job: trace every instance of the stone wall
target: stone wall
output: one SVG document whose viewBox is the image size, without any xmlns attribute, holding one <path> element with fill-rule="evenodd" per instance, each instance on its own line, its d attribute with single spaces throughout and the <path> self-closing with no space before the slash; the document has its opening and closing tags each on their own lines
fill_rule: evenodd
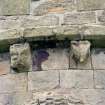
<svg viewBox="0 0 105 105">
<path fill-rule="evenodd" d="M 96 48 L 99 47 L 105 47 L 104 43 L 105 41 L 105 0 L 0 0 L 0 63 L 0 105 L 105 105 L 105 48 Z M 89 45 L 88 47 L 86 39 L 91 43 L 91 50 Z M 83 62 L 79 59 L 82 58 Z M 80 40 L 76 42 L 74 40 Z M 74 44 L 74 46 L 71 45 Z"/>
<path fill-rule="evenodd" d="M 94 43 L 98 40 L 101 42 L 100 40 L 104 41 L 105 29 L 105 13 L 104 8 L 105 10 L 105 4 L 104 0 L 98 1 L 100 0 L 30 0 L 17 0 L 19 1 L 9 0 L 11 1 L 6 0 L 2 1 L 2 0 L 0 2 L 0 45 L 3 47 L 2 45 L 7 46 L 5 45 L 16 43 L 23 40 L 31 41 L 44 39 L 49 38 L 63 40 L 61 39 L 67 38 L 71 40 L 74 39 L 86 39 L 93 40 L 93 44 Z M 5 39 L 6 43 L 3 43 Z"/>
</svg>

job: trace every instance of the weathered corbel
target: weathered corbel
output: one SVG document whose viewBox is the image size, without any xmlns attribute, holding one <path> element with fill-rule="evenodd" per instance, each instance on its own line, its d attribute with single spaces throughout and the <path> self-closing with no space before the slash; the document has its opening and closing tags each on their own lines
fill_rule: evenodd
<svg viewBox="0 0 105 105">
<path fill-rule="evenodd" d="M 88 58 L 90 54 L 90 49 L 91 43 L 90 42 L 86 40 L 87 41 L 71 41 L 71 50 L 72 56 L 76 62 L 80 62 L 81 63 L 85 62 Z"/>
<path fill-rule="evenodd" d="M 11 62 L 11 68 L 16 72 L 22 72 L 31 71 L 32 69 L 32 59 L 31 54 L 30 47 L 28 43 L 23 43 L 25 44 L 15 44 L 10 46 L 10 50 Z"/>
</svg>

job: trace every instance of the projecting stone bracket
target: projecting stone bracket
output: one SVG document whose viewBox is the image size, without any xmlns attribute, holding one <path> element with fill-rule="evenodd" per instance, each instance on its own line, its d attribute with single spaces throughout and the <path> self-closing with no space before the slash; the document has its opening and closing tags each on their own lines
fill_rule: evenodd
<svg viewBox="0 0 105 105">
<path fill-rule="evenodd" d="M 91 43 L 88 41 L 71 41 L 71 50 L 72 56 L 76 62 L 82 63 L 86 61 L 90 54 L 90 49 Z"/>
<path fill-rule="evenodd" d="M 25 44 L 15 44 L 11 46 L 10 47 L 11 62 L 11 67 L 14 71 L 18 72 L 22 72 L 31 71 L 32 69 L 32 61 L 30 47 L 28 43 L 23 43 Z"/>
</svg>

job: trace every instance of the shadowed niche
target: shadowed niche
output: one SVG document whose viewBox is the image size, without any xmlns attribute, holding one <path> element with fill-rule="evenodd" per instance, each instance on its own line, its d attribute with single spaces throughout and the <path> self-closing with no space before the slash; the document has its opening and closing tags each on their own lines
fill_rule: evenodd
<svg viewBox="0 0 105 105">
<path fill-rule="evenodd" d="M 42 49 L 41 49 L 39 50 L 38 50 L 34 52 L 33 53 L 33 70 L 42 70 L 41 63 L 42 65 L 42 62 L 46 61 L 48 59 L 49 55 L 49 54 L 46 50 Z"/>
</svg>

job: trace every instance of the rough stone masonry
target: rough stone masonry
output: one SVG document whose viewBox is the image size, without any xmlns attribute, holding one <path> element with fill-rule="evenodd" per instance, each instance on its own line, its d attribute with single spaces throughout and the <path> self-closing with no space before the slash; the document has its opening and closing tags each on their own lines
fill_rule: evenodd
<svg viewBox="0 0 105 105">
<path fill-rule="evenodd" d="M 0 105 L 105 105 L 105 0 L 0 0 Z"/>
</svg>

